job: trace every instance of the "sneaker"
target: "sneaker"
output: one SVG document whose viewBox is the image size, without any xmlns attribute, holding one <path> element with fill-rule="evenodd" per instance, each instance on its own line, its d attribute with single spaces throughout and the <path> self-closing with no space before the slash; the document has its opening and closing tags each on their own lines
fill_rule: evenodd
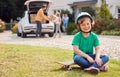
<svg viewBox="0 0 120 77">
<path fill-rule="evenodd" d="M 101 71 L 97 68 L 93 67 L 91 67 L 83 69 L 87 72 L 95 75 L 99 73 Z"/>
<path fill-rule="evenodd" d="M 102 65 L 104 66 L 100 67 L 100 71 L 105 72 L 107 72 L 109 67 L 107 66 L 109 65 Z"/>
</svg>

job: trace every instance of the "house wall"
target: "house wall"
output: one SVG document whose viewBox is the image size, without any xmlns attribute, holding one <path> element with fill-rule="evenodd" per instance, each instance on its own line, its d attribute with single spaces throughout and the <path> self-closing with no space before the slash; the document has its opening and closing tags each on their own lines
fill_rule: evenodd
<svg viewBox="0 0 120 77">
<path fill-rule="evenodd" d="M 52 3 L 50 7 L 48 13 L 51 14 L 49 15 L 54 14 L 54 10 L 60 10 L 62 9 L 66 10 L 66 9 L 70 11 L 71 13 L 72 11 L 72 10 L 68 4 L 70 4 L 74 2 L 81 1 L 88 1 L 86 0 L 65 0 L 67 1 L 63 0 L 52 0 Z M 107 5 L 108 3 L 109 9 L 111 13 L 114 18 L 118 18 L 118 7 L 120 10 L 120 0 L 106 0 Z M 96 6 L 100 7 L 101 3 L 101 0 L 98 0 L 98 1 L 95 6 Z"/>
<path fill-rule="evenodd" d="M 109 9 L 111 13 L 114 18 L 118 18 L 118 7 L 120 10 L 120 0 L 106 0 L 106 3 L 109 4 Z"/>
<path fill-rule="evenodd" d="M 106 0 L 107 5 L 108 3 L 108 8 L 113 17 L 114 18 L 118 18 L 118 7 L 120 10 L 120 0 Z M 96 4 L 97 7 L 100 7 L 101 3 L 101 0 L 98 0 L 98 2 Z"/>
<path fill-rule="evenodd" d="M 52 0 L 52 3 L 49 9 L 49 14 L 54 14 L 54 10 L 61 10 L 62 9 L 66 10 L 66 9 L 70 11 L 71 13 L 72 11 L 72 10 L 68 4 L 70 4 L 74 2 L 81 1 L 88 1 L 86 0 Z"/>
</svg>

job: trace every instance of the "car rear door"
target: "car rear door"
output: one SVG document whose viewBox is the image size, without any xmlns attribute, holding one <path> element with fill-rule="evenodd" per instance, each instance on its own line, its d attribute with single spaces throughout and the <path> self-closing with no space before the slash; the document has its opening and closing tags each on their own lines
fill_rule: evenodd
<svg viewBox="0 0 120 77">
<path fill-rule="evenodd" d="M 27 5 L 27 9 L 29 12 L 30 13 L 37 13 L 37 12 L 41 7 L 44 3 L 45 4 L 47 5 L 47 9 L 48 9 L 50 1 L 51 0 L 29 0 L 25 2 L 25 5 Z"/>
<path fill-rule="evenodd" d="M 44 4 L 48 5 L 47 6 L 47 8 L 48 9 L 50 2 L 50 0 L 29 0 L 25 2 L 25 4 L 27 7 L 29 18 L 29 23 L 34 24 L 35 24 L 35 17 L 38 11 L 42 6 Z M 46 9 L 46 13 L 47 11 Z"/>
</svg>

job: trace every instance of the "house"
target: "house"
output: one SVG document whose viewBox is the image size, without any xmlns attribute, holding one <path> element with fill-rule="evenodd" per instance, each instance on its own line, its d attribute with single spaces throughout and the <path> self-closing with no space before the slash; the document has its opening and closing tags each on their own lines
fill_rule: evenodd
<svg viewBox="0 0 120 77">
<path fill-rule="evenodd" d="M 66 0 L 68 1 L 62 0 L 52 0 L 53 3 L 52 4 L 49 11 L 50 14 L 53 14 L 57 11 L 65 10 L 69 10 L 70 12 L 74 12 L 75 16 L 80 12 L 82 11 L 81 8 L 84 7 L 92 7 L 92 8 L 96 7 L 100 7 L 101 3 L 101 0 Z M 105 1 L 108 5 L 108 10 L 109 8 L 111 15 L 112 13 L 113 18 L 119 18 L 120 16 L 120 0 L 105 0 Z"/>
<path fill-rule="evenodd" d="M 110 7 L 110 11 L 113 17 L 115 18 L 119 18 L 120 16 L 120 0 L 106 0 L 106 4 L 107 2 L 109 9 Z"/>
</svg>

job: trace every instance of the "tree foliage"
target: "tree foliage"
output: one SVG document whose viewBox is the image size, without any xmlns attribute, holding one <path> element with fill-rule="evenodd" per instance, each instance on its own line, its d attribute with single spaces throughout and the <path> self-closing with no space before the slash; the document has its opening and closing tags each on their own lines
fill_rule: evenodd
<svg viewBox="0 0 120 77">
<path fill-rule="evenodd" d="M 15 20 L 17 17 L 21 16 L 24 10 L 24 2 L 27 0 L 0 0 L 0 18 L 4 21 L 9 22 L 11 18 Z"/>
<path fill-rule="evenodd" d="M 113 18 L 108 8 L 108 6 L 105 1 L 106 0 L 101 0 L 102 2 L 101 7 L 96 11 L 100 11 L 97 13 L 97 18 L 104 19 L 112 19 Z"/>
<path fill-rule="evenodd" d="M 92 16 L 95 16 L 95 10 L 91 7 L 84 7 L 83 6 L 82 11 L 87 12 Z"/>
<path fill-rule="evenodd" d="M 97 33 L 100 33 L 104 30 L 109 30 L 111 26 L 113 26 L 112 22 L 113 18 L 111 13 L 110 12 L 108 8 L 108 6 L 105 1 L 106 0 L 101 0 L 102 2 L 101 7 L 97 7 L 96 10 L 97 10 L 95 18 L 95 24 L 93 29 L 97 31 L 99 32 Z"/>
</svg>

